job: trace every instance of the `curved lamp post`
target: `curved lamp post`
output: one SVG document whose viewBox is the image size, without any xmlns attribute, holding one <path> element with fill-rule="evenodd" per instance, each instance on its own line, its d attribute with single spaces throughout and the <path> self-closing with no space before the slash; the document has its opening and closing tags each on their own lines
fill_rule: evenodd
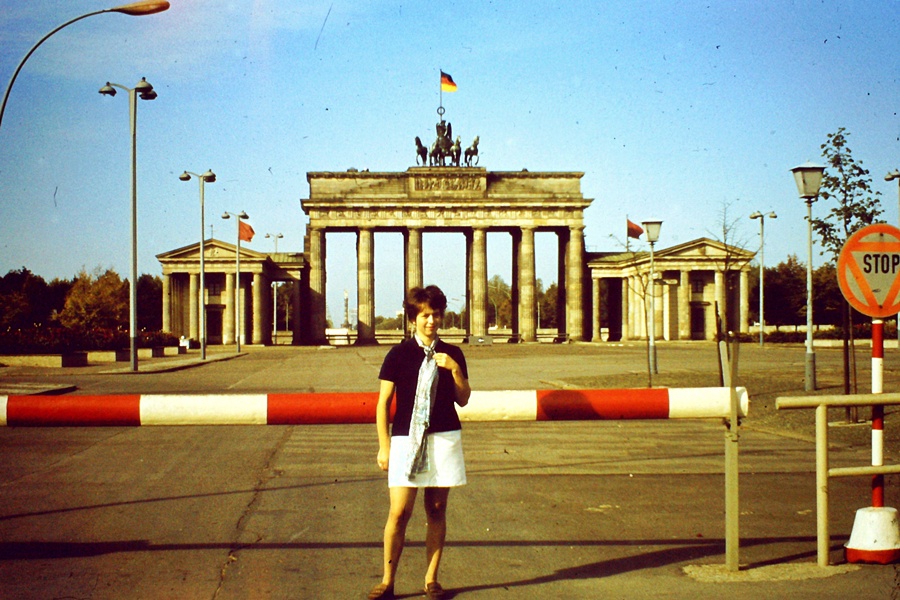
<svg viewBox="0 0 900 600">
<path fill-rule="evenodd" d="M 812 237 L 811 206 L 818 196 L 820 186 L 824 175 L 825 167 L 808 162 L 792 169 L 800 198 L 806 202 L 807 208 L 808 236 L 807 244 L 808 248 L 807 283 L 807 327 L 805 373 L 805 391 L 814 391 L 816 387 L 816 367 L 813 343 L 813 306 L 812 273 Z"/>
<path fill-rule="evenodd" d="M 178 177 L 182 181 L 189 181 L 193 175 L 199 182 L 200 208 L 200 279 L 199 302 L 199 333 L 201 348 L 201 359 L 206 361 L 206 346 L 207 342 L 206 329 L 206 305 L 205 282 L 205 218 L 204 199 L 205 183 L 214 183 L 216 180 L 216 176 L 210 169 L 201 175 L 191 172 L 185 171 Z"/>
<path fill-rule="evenodd" d="M 137 99 L 138 95 L 143 100 L 152 100 L 158 97 L 151 84 L 144 78 L 133 88 L 128 88 L 119 84 L 107 82 L 98 92 L 103 95 L 116 96 L 116 88 L 127 91 L 129 95 L 130 128 L 131 142 L 131 182 L 132 193 L 131 206 L 132 220 L 131 235 L 132 239 L 131 250 L 130 297 L 130 362 L 132 371 L 137 371 L 137 315 L 136 311 L 137 301 L 136 289 L 137 281 L 137 194 L 136 141 Z"/>
<path fill-rule="evenodd" d="M 649 285 L 651 301 L 649 320 L 649 363 L 651 374 L 658 374 L 658 369 L 655 339 L 655 284 L 654 246 L 659 237 L 662 221 L 658 220 L 647 220 L 642 223 L 648 241 L 650 245 L 650 280 Z"/>
<path fill-rule="evenodd" d="M 900 180 L 900 170 L 896 169 L 888 173 L 884 177 L 885 181 L 891 181 L 896 179 Z M 898 348 L 900 348 L 900 315 L 897 318 L 898 344 Z M 898 203 L 900 203 L 900 185 L 898 185 Z M 900 181 L 897 182 L 900 184 Z"/>
<path fill-rule="evenodd" d="M 222 214 L 222 219 L 228 219 L 235 216 L 237 237 L 236 240 L 236 271 L 235 294 L 235 330 L 236 352 L 241 353 L 241 337 L 242 333 L 241 329 L 242 323 L 240 308 L 240 296 L 241 292 L 240 283 L 240 261 L 241 221 L 250 218 L 245 211 L 237 214 L 226 211 Z"/>
<path fill-rule="evenodd" d="M 273 299 L 273 313 L 272 344 L 277 346 L 277 281 L 272 281 Z M 266 233 L 264 237 L 268 239 L 270 238 L 274 240 L 274 253 L 278 254 L 278 240 L 284 237 L 282 233 Z"/>
<path fill-rule="evenodd" d="M 9 95 L 18 75 L 25 63 L 41 44 L 57 32 L 71 24 L 88 17 L 104 13 L 115 12 L 133 16 L 142 16 L 161 12 L 167 10 L 171 5 L 166 1 L 146 0 L 117 7 L 91 12 L 72 19 L 55 28 L 43 37 L 34 45 L 20 62 L 15 71 L 6 89 L 0 108 L 0 125 L 2 120 Z"/>
<path fill-rule="evenodd" d="M 764 332 L 765 328 L 764 311 L 764 223 L 766 216 L 772 219 L 777 217 L 776 213 L 772 210 L 767 216 L 758 211 L 756 211 L 749 216 L 750 219 L 760 219 L 760 252 L 759 275 L 759 319 L 760 325 L 759 342 L 761 347 L 764 346 Z"/>
</svg>

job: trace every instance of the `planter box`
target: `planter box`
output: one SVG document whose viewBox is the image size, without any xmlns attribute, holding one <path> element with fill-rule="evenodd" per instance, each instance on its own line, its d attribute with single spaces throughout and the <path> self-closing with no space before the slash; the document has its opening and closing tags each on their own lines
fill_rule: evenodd
<svg viewBox="0 0 900 600">
<path fill-rule="evenodd" d="M 129 349 L 121 349 L 115 351 L 115 358 L 116 362 L 130 362 L 131 354 Z"/>
<path fill-rule="evenodd" d="M 151 357 L 156 358 L 165 357 L 165 348 L 162 346 L 153 346 L 151 352 Z"/>
<path fill-rule="evenodd" d="M 60 359 L 60 367 L 84 367 L 88 365 L 88 353 L 85 351 L 74 351 L 61 354 Z"/>
</svg>

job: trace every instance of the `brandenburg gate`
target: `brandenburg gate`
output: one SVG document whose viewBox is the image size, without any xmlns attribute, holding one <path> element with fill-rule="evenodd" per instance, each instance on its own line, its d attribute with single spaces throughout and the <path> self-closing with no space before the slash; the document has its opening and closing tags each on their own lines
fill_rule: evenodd
<svg viewBox="0 0 900 600">
<path fill-rule="evenodd" d="M 304 322 L 302 344 L 326 343 L 326 234 L 330 232 L 352 232 L 356 234 L 358 284 L 357 303 L 357 344 L 375 344 L 375 318 L 374 233 L 379 232 L 400 232 L 404 239 L 404 289 L 433 283 L 423 281 L 423 234 L 431 232 L 453 232 L 466 236 L 466 297 L 467 331 L 470 341 L 487 338 L 488 273 L 487 268 L 487 233 L 508 232 L 512 241 L 512 340 L 526 342 L 536 341 L 536 317 L 535 232 L 553 232 L 558 236 L 559 339 L 580 340 L 585 338 L 584 310 L 586 271 L 583 212 L 592 202 L 581 195 L 581 172 L 488 171 L 479 167 L 413 166 L 404 172 L 379 172 L 357 171 L 308 173 L 309 197 L 300 201 L 309 220 L 304 241 L 308 273 L 303 290 Z"/>
</svg>

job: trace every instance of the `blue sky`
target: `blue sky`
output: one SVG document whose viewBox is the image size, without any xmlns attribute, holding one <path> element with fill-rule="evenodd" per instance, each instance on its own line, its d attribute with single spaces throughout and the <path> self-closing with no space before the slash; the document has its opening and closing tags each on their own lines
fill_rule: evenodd
<svg viewBox="0 0 900 600">
<path fill-rule="evenodd" d="M 196 242 L 199 236 L 198 184 L 178 181 L 180 172 L 214 170 L 219 180 L 206 188 L 206 221 L 218 239 L 234 240 L 233 222 L 220 220 L 222 211 L 248 212 L 257 235 L 249 247 L 264 252 L 274 248 L 264 233 L 283 233 L 279 251 L 301 251 L 305 222 L 299 201 L 308 195 L 307 171 L 402 171 L 415 164 L 414 137 L 432 141 L 439 100 L 439 68 L 453 75 L 460 91 L 443 96 L 446 117 L 466 145 L 478 134 L 481 165 L 490 170 L 583 171 L 582 192 L 594 202 L 585 214 L 588 250 L 617 250 L 624 241 L 625 220 L 663 219 L 659 248 L 701 237 L 721 237 L 724 207 L 739 224 L 734 240 L 754 250 L 759 246 L 758 222 L 744 218 L 754 211 L 776 211 L 779 219 L 766 221 L 766 265 L 772 265 L 795 253 L 805 262 L 805 206 L 798 198 L 789 168 L 819 158 L 827 134 L 845 126 L 855 158 L 869 169 L 890 223 L 898 221 L 898 182 L 884 182 L 885 173 L 900 167 L 900 23 L 894 1 L 568 2 L 412 2 L 380 1 L 171 0 L 170 11 L 142 18 L 108 13 L 83 20 L 54 35 L 29 59 L 15 84 L 0 129 L 0 274 L 24 266 L 48 279 L 102 266 L 128 275 L 130 261 L 130 147 L 127 98 L 96 93 L 106 80 L 132 87 L 145 76 L 160 96 L 138 106 L 139 272 L 160 273 L 155 254 Z M 39 38 L 68 19 L 116 4 L 97 0 L 0 0 L 0 81 L 7 83 L 19 61 Z M 452 301 L 464 294 L 463 236 L 425 234 L 425 280 L 443 285 Z M 392 314 L 402 291 L 400 234 L 375 236 L 377 314 Z M 339 322 L 345 288 L 355 304 L 355 262 L 353 237 L 328 235 L 328 304 L 332 318 Z M 490 234 L 488 271 L 509 281 L 509 236 Z M 554 238 L 538 234 L 538 276 L 547 284 L 556 279 Z"/>
</svg>

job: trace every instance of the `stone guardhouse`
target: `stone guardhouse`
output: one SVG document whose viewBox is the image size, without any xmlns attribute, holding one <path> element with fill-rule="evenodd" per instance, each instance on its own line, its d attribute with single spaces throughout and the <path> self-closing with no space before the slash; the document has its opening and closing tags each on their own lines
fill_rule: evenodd
<svg viewBox="0 0 900 600">
<path fill-rule="evenodd" d="M 608 330 L 608 340 L 625 340 L 646 339 L 648 335 L 649 312 L 654 305 L 655 340 L 716 340 L 717 317 L 724 331 L 749 333 L 749 282 L 750 262 L 756 253 L 706 238 L 702 238 L 654 252 L 654 281 L 650 280 L 650 252 L 592 253 L 586 260 L 590 274 L 593 305 L 592 340 L 600 341 L 604 329 Z"/>
<path fill-rule="evenodd" d="M 300 253 L 262 253 L 244 247 L 240 247 L 240 279 L 236 278 L 237 268 L 237 245 L 214 239 L 204 240 L 204 277 L 205 299 L 200 300 L 200 244 L 197 243 L 156 255 L 162 266 L 163 298 L 163 330 L 177 336 L 200 341 L 200 307 L 205 305 L 207 340 L 208 344 L 234 344 L 236 340 L 236 302 L 240 307 L 240 339 L 242 343 L 271 344 L 273 328 L 273 282 L 290 281 L 295 282 L 291 308 L 293 337 L 292 343 L 299 344 L 301 282 L 306 266 L 305 257 Z"/>
</svg>

